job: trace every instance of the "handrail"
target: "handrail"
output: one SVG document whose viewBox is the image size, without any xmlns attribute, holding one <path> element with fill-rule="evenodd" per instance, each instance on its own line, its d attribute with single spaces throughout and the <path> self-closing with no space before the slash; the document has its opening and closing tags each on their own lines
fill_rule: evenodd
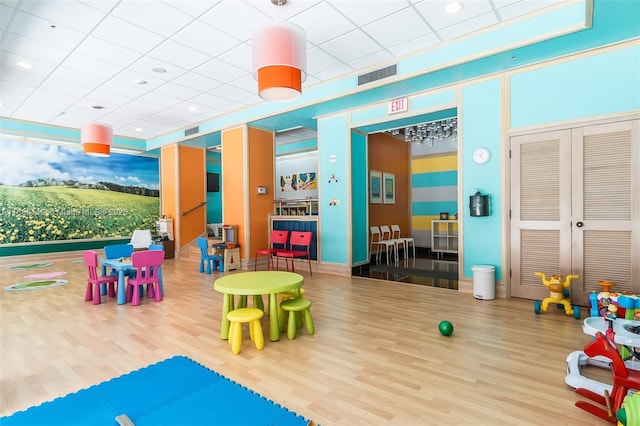
<svg viewBox="0 0 640 426">
<path fill-rule="evenodd" d="M 186 211 L 184 211 L 182 212 L 182 216 L 185 216 L 195 210 L 199 208 L 200 207 L 204 206 L 207 202 L 206 201 L 202 201 L 202 202 L 194 207 Z"/>
</svg>

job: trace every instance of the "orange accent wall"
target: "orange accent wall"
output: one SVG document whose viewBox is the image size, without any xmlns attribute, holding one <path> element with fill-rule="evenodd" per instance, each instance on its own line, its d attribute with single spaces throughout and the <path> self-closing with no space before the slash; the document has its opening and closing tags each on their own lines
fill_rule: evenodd
<svg viewBox="0 0 640 426">
<path fill-rule="evenodd" d="M 393 173 L 395 177 L 395 183 L 396 197 L 395 204 L 369 204 L 369 226 L 374 226 L 398 224 L 405 234 L 409 236 L 410 222 L 410 148 L 408 144 L 389 135 L 380 133 L 368 135 L 368 158 L 369 170 L 376 170 L 386 173 Z"/>
<path fill-rule="evenodd" d="M 230 225 L 238 225 L 238 241 L 240 245 L 241 257 L 245 259 L 248 257 L 247 252 L 245 221 L 245 183 L 250 170 L 246 170 L 245 161 L 245 132 L 246 126 L 242 126 L 235 128 L 222 131 L 222 154 L 221 161 L 223 173 L 222 186 L 222 213 L 223 223 Z"/>
<path fill-rule="evenodd" d="M 205 175 L 206 169 L 206 159 L 205 150 L 201 148 L 185 146 L 179 146 L 179 179 L 180 237 L 181 247 L 183 247 L 197 238 L 206 230 L 206 204 L 199 205 L 206 201 Z M 182 212 L 192 211 L 183 216 Z"/>
<path fill-rule="evenodd" d="M 161 201 L 161 214 L 173 219 L 174 231 L 174 236 L 176 247 L 180 247 L 179 229 L 179 221 L 177 195 L 178 197 L 177 184 L 177 156 L 178 154 L 177 145 L 169 145 L 161 148 L 160 167 Z"/>
<path fill-rule="evenodd" d="M 248 186 L 249 198 L 249 241 L 245 242 L 248 258 L 252 256 L 256 249 L 268 247 L 269 226 L 268 217 L 274 210 L 274 205 L 275 159 L 274 134 L 269 131 L 250 127 L 248 145 L 249 182 Z M 267 188 L 267 195 L 261 195 L 257 193 L 258 186 L 263 186 Z"/>
</svg>

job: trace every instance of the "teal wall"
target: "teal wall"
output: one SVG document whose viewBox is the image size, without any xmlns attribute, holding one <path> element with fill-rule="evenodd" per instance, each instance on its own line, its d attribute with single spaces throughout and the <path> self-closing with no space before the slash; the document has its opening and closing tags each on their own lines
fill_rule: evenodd
<svg viewBox="0 0 640 426">
<path fill-rule="evenodd" d="M 501 127 L 503 112 L 501 107 L 502 93 L 500 77 L 463 87 L 462 96 L 462 108 L 463 113 L 461 133 L 463 138 L 462 151 L 462 205 L 459 214 L 463 221 L 463 276 L 468 277 L 472 276 L 471 267 L 478 264 L 496 265 L 496 280 L 502 279 L 502 194 L 502 131 Z M 476 190 L 490 195 L 490 215 L 486 217 L 471 217 L 469 209 L 469 196 L 474 194 Z M 487 147 L 491 153 L 490 161 L 482 165 L 475 164 L 471 159 L 472 152 L 479 147 Z"/>
<path fill-rule="evenodd" d="M 515 129 L 522 127 L 579 119 L 583 117 L 638 111 L 640 107 L 640 45 L 630 47 L 553 65 L 516 74 L 510 80 L 511 102 L 511 127 Z"/>
<path fill-rule="evenodd" d="M 206 152 L 206 173 L 218 173 L 220 177 L 220 192 L 207 192 L 206 197 L 207 223 L 222 223 L 222 181 L 223 177 L 221 167 L 221 154 L 218 152 Z"/>
<path fill-rule="evenodd" d="M 321 229 L 321 258 L 323 263 L 331 263 L 347 265 L 350 236 L 347 232 L 350 206 L 348 202 L 347 185 L 349 179 L 347 166 L 351 163 L 350 152 L 350 135 L 347 124 L 347 116 L 343 114 L 318 120 L 319 160 L 319 200 L 321 204 L 319 208 L 319 217 Z M 336 205 L 330 206 L 329 201 L 335 198 L 341 202 Z"/>
<path fill-rule="evenodd" d="M 367 136 L 352 130 L 351 135 L 351 190 L 352 208 L 351 212 L 352 242 L 352 266 L 356 266 L 368 262 L 368 219 L 368 186 L 367 141 Z"/>
<path fill-rule="evenodd" d="M 316 151 L 318 147 L 318 143 L 317 139 L 308 139 L 310 140 L 301 141 L 293 143 L 278 145 L 275 148 L 275 153 L 276 157 L 301 153 L 313 151 Z"/>
</svg>

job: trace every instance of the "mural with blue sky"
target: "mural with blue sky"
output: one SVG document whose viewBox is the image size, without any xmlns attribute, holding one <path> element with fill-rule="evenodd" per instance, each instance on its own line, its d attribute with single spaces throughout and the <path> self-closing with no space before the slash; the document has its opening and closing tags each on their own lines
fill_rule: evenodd
<svg viewBox="0 0 640 426">
<path fill-rule="evenodd" d="M 0 140 L 0 183 L 9 186 L 17 186 L 27 181 L 45 178 L 57 180 L 75 180 L 82 183 L 93 184 L 100 182 L 109 182 L 127 186 L 136 186 L 149 189 L 159 190 L 159 163 L 157 158 L 153 158 L 114 153 L 109 157 L 104 158 L 85 155 L 81 149 L 52 145 L 9 140 Z"/>
<path fill-rule="evenodd" d="M 159 160 L 155 158 L 114 153 L 109 157 L 93 157 L 84 154 L 81 148 L 0 139 L 0 244 L 21 244 L 39 242 L 102 239 L 130 237 L 137 228 L 154 230 L 160 207 L 159 188 Z"/>
</svg>

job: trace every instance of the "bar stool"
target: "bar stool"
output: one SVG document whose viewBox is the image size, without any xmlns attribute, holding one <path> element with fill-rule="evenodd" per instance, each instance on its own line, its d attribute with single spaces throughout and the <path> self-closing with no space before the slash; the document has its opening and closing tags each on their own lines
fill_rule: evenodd
<svg viewBox="0 0 640 426">
<path fill-rule="evenodd" d="M 296 325 L 296 317 L 295 313 L 300 312 L 304 313 L 306 327 L 308 334 L 313 335 L 315 331 L 314 325 L 310 310 L 311 303 L 308 299 L 298 298 L 291 299 L 287 299 L 280 304 L 281 310 L 279 321 L 280 332 L 284 332 L 285 319 L 288 311 L 288 319 L 287 336 L 289 340 L 295 339 L 297 326 Z"/>
<path fill-rule="evenodd" d="M 230 311 L 227 315 L 230 325 L 228 341 L 232 348 L 232 352 L 234 355 L 239 354 L 242 342 L 242 323 L 249 323 L 250 338 L 254 342 L 257 349 L 262 350 L 264 346 L 264 338 L 260 320 L 264 314 L 262 310 L 255 308 L 241 308 Z"/>
</svg>

